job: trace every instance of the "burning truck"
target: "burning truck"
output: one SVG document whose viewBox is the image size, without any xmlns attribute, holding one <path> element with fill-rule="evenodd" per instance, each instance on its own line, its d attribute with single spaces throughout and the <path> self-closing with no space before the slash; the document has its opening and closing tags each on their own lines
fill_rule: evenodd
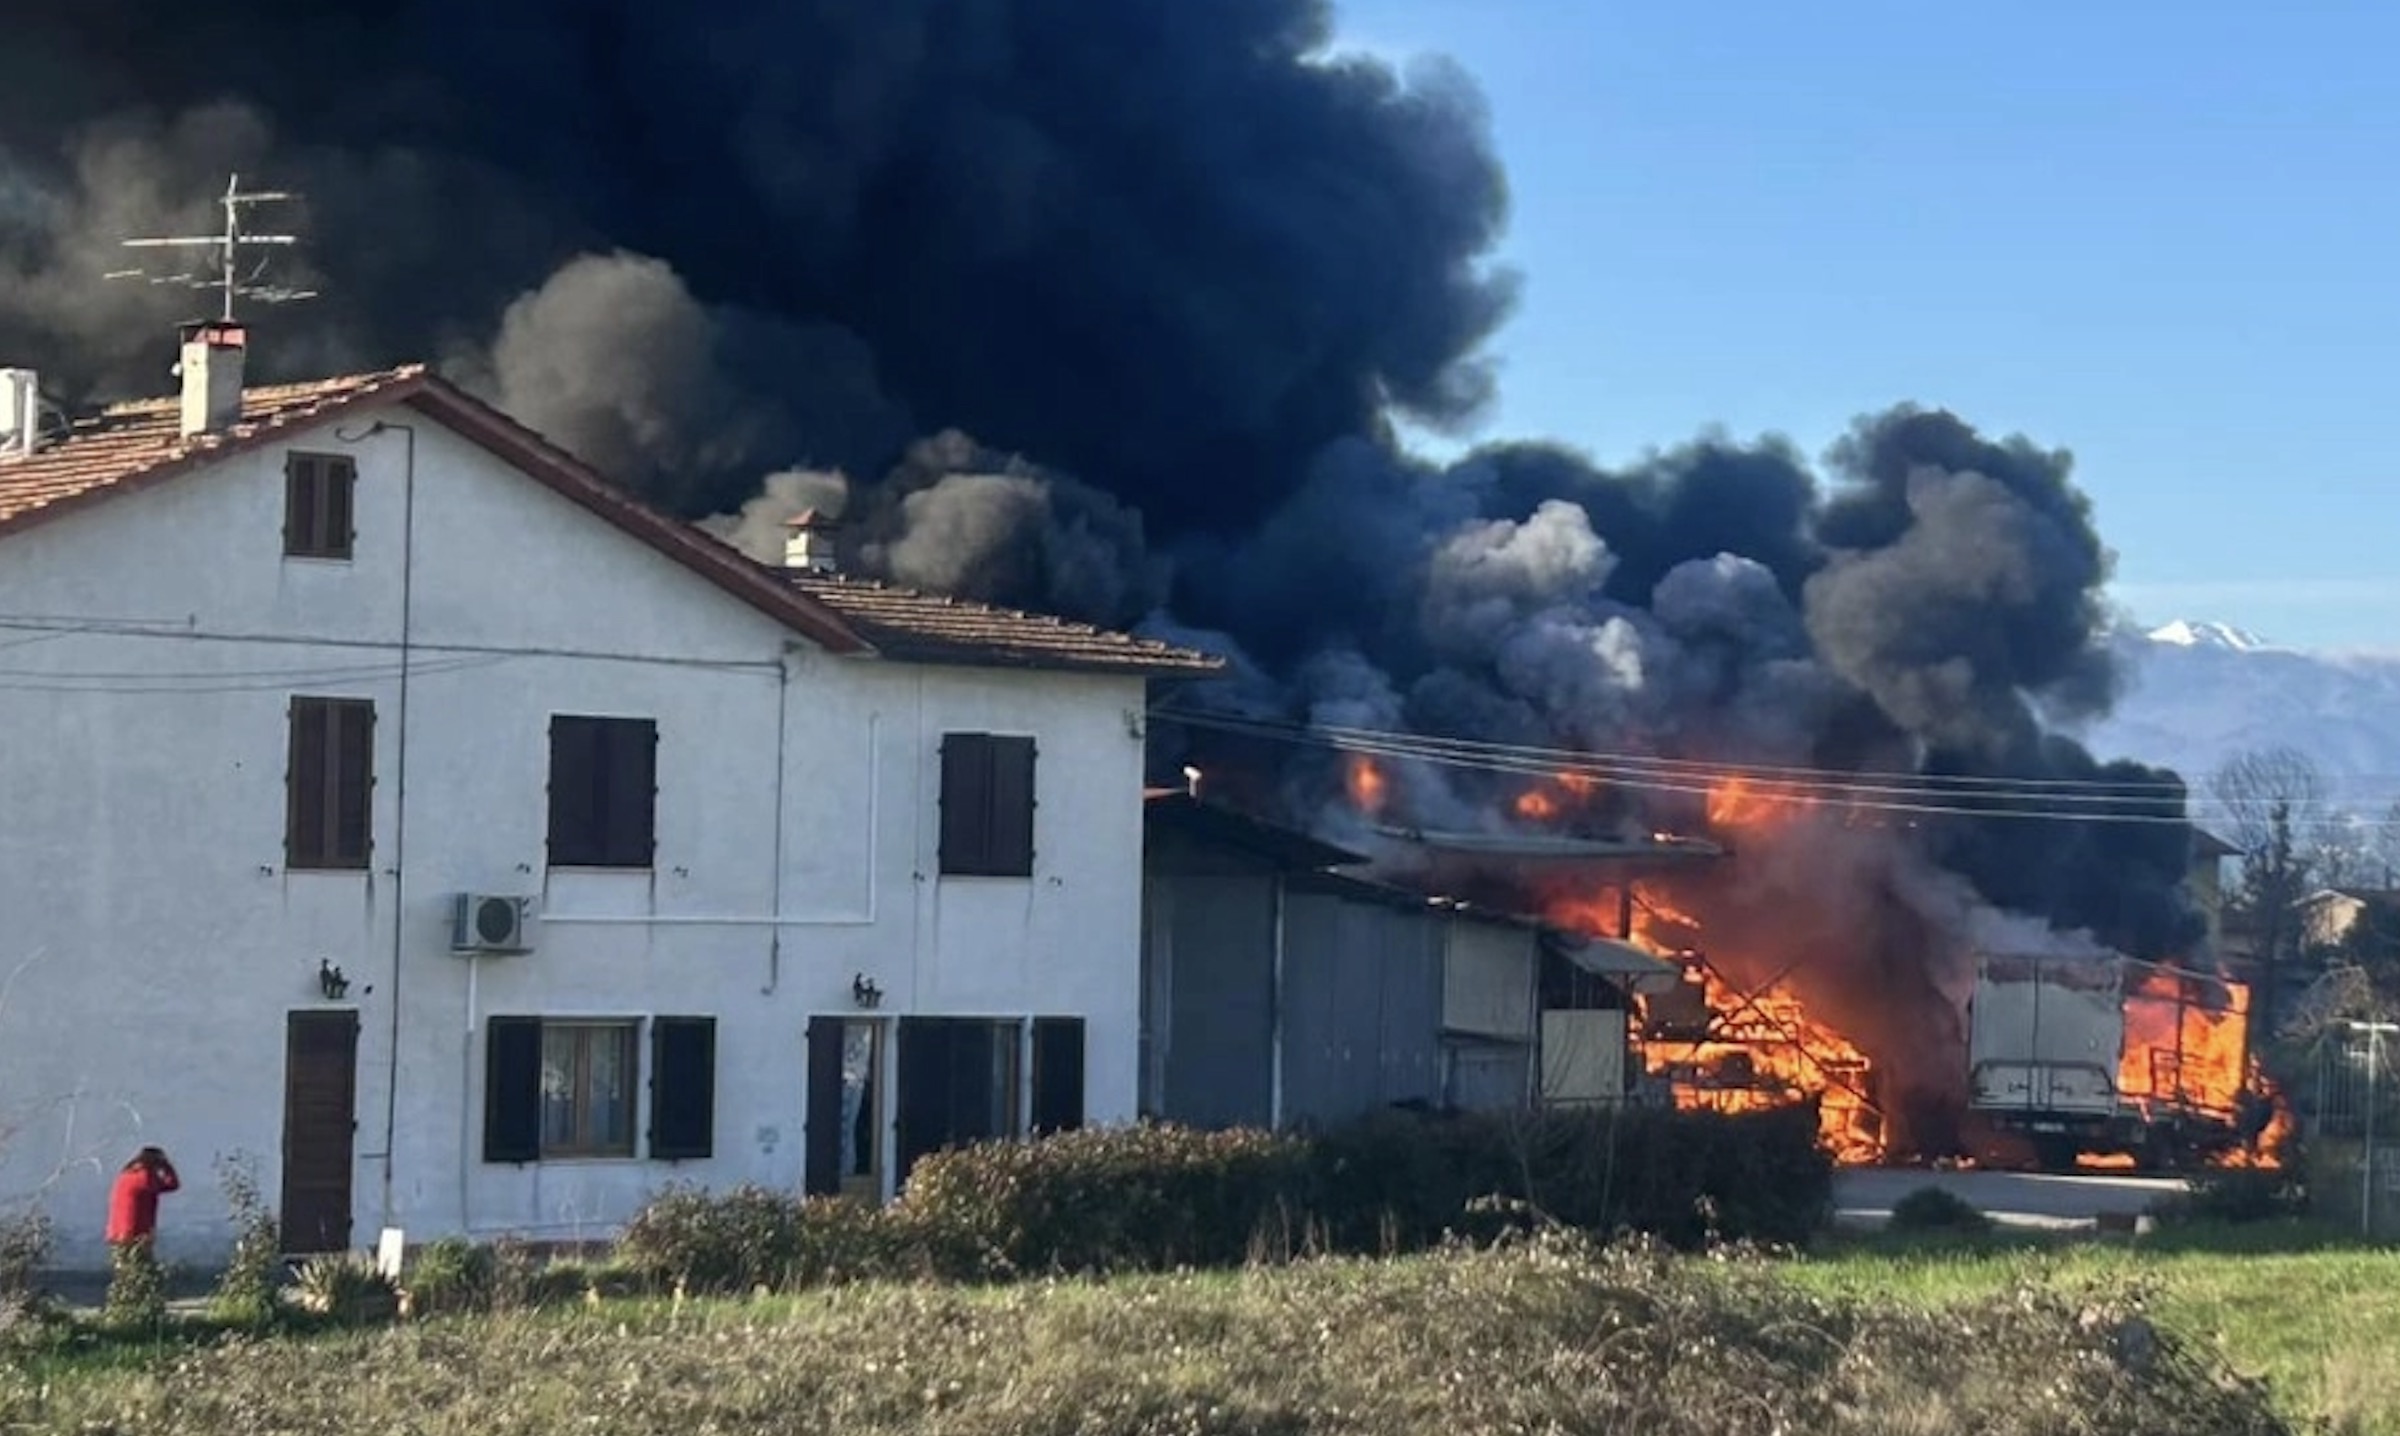
<svg viewBox="0 0 2400 1436">
<path fill-rule="evenodd" d="M 2086 954 L 1987 954 L 1980 956 L 1969 1014 L 1970 1109 L 1991 1131 L 2022 1140 L 2044 1168 L 2107 1164 L 2170 1169 L 2236 1159 L 2269 1133 L 2279 1114 L 2250 1059 L 2247 1042 L 2249 992 L 2245 985 L 2209 974 L 2103 951 Z"/>
</svg>

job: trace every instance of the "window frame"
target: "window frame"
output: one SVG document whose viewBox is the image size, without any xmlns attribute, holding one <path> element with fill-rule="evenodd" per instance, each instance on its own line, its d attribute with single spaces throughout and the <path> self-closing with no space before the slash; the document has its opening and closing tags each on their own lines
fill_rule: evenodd
<svg viewBox="0 0 2400 1436">
<path fill-rule="evenodd" d="M 286 706 L 286 795 L 285 869 L 298 872 L 363 872 L 371 867 L 374 850 L 376 707 L 373 699 L 292 694 Z"/>
<path fill-rule="evenodd" d="M 548 728 L 547 816 L 545 838 L 546 865 L 554 870 L 645 871 L 657 866 L 660 726 L 655 718 L 581 713 L 552 713 Z M 581 774 L 569 770 L 576 760 L 590 764 Z M 617 790 L 628 783 L 639 798 Z"/>
<path fill-rule="evenodd" d="M 539 1060 L 545 1078 L 551 1058 L 550 1045 L 554 1036 L 574 1037 L 569 1084 L 572 1138 L 555 1144 L 548 1135 L 548 1091 L 536 1087 L 536 1161 L 633 1159 L 636 1155 L 641 1122 L 640 1020 L 596 1017 L 539 1018 Z M 619 1045 L 618 1059 L 624 1075 L 622 1140 L 612 1140 L 590 1132 L 595 1104 L 592 1100 L 593 1036 L 605 1033 Z"/>
<path fill-rule="evenodd" d="M 357 465 L 352 455 L 292 449 L 286 452 L 283 557 L 347 563 L 355 558 Z"/>
</svg>

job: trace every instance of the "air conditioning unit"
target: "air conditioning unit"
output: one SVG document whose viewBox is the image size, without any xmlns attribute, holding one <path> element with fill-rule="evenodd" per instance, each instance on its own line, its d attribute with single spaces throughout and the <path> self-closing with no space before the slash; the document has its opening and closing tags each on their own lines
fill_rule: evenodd
<svg viewBox="0 0 2400 1436">
<path fill-rule="evenodd" d="M 461 893 L 456 896 L 453 922 L 452 951 L 461 954 L 516 954 L 532 951 L 532 899 L 527 897 L 468 893 Z"/>
</svg>

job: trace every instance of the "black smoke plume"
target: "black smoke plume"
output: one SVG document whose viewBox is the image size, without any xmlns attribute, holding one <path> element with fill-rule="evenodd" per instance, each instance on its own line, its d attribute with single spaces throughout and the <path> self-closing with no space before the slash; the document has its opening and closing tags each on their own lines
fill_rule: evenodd
<svg viewBox="0 0 2400 1436">
<path fill-rule="evenodd" d="M 225 175 L 303 192 L 306 247 L 276 274 L 325 297 L 254 316 L 263 378 L 429 358 L 637 490 L 772 561 L 798 508 L 839 513 L 849 564 L 920 585 L 1211 641 L 1238 655 L 1234 678 L 1180 702 L 1261 716 L 1723 764 L 1787 765 L 1985 794 L 1853 810 L 1833 836 L 1791 827 L 1744 831 L 1710 898 L 1726 939 L 1805 947 L 1799 981 L 1922 1095 L 1952 1085 L 1961 961 L 2007 911 L 2149 955 L 2181 955 L 2196 928 L 2180 892 L 2189 840 L 2175 775 L 2098 761 L 2062 733 L 2110 700 L 2101 593 L 2111 562 L 2063 454 L 1910 406 L 1867 419 L 1819 465 L 1780 442 L 1708 439 L 1612 470 L 1551 444 L 1504 443 L 1440 467 L 1402 453 L 1391 424 L 1469 425 L 1491 393 L 1490 338 L 1516 293 L 1492 257 L 1507 199 L 1478 92 L 1449 65 L 1407 71 L 1335 52 L 1324 0 L 400 0 L 354 7 L 271 0 L 176 6 L 85 0 L 15 14 L 0 52 L 0 362 L 38 365 L 56 396 L 81 401 L 164 389 L 172 329 L 206 298 L 107 278 L 128 235 L 208 230 Z M 1358 826 L 1337 764 L 1160 722 L 1159 750 L 1310 821 Z M 1402 763 L 1390 776 L 1388 819 L 1427 826 L 1506 827 L 1523 777 Z M 1635 831 L 1710 823 L 1698 795 L 1623 782 L 1590 797 L 1575 821 Z M 2124 784 L 2143 823 L 2075 821 L 2031 783 Z"/>
</svg>

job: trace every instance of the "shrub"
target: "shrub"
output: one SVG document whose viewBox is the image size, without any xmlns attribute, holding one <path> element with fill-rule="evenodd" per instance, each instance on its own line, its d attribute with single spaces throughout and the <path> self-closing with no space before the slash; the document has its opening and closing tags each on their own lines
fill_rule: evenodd
<svg viewBox="0 0 2400 1436">
<path fill-rule="evenodd" d="M 361 1324 L 390 1319 L 397 1311 L 398 1293 L 390 1278 L 364 1253 L 346 1252 L 311 1258 L 300 1266 L 295 1283 L 295 1298 L 302 1309 L 342 1324 Z"/>
<path fill-rule="evenodd" d="M 672 1186 L 645 1205 L 625 1228 L 616 1251 L 620 1260 L 652 1280 L 697 1291 L 726 1292 L 786 1284 L 800 1257 L 799 1200 L 749 1183 L 718 1193 L 684 1185 Z"/>
<path fill-rule="evenodd" d="M 1912 1190 L 1895 1203 L 1889 1218 L 1889 1228 L 1893 1231 L 1979 1233 L 1992 1227 L 1992 1219 L 1968 1202 L 1947 1190 L 1929 1185 Z"/>
<path fill-rule="evenodd" d="M 271 1321 L 278 1310 L 278 1287 L 283 1261 L 278 1220 L 261 1193 L 254 1160 L 237 1154 L 218 1158 L 215 1167 L 236 1235 L 230 1259 L 212 1294 L 209 1307 L 212 1318 L 232 1325 L 257 1326 Z"/>
<path fill-rule="evenodd" d="M 48 1264 L 53 1250 L 53 1227 L 46 1213 L 38 1208 L 28 1208 L 15 1214 L 0 1216 L 0 1307 L 21 1307 L 32 1303 L 39 1294 L 40 1274 Z"/>
<path fill-rule="evenodd" d="M 151 1243 L 145 1239 L 112 1245 L 111 1278 L 103 1303 L 102 1323 L 113 1329 L 129 1331 L 160 1326 L 166 1315 L 165 1277 Z"/>
<path fill-rule="evenodd" d="M 487 1310 L 492 1304 L 498 1266 L 492 1252 L 456 1236 L 438 1239 L 419 1250 L 404 1268 L 401 1289 L 409 1313 L 422 1316 L 447 1312 Z"/>
<path fill-rule="evenodd" d="M 928 1155 L 915 1165 L 895 1219 L 918 1233 L 933 1264 L 947 1275 L 978 1277 L 1062 1271 L 1103 1271 L 1240 1264 L 1263 1225 L 1305 1203 L 1308 1147 L 1298 1138 L 1248 1130 L 1210 1131 L 1146 1124 L 1127 1128 L 1078 1130 L 1027 1142 L 986 1143 Z"/>
</svg>

